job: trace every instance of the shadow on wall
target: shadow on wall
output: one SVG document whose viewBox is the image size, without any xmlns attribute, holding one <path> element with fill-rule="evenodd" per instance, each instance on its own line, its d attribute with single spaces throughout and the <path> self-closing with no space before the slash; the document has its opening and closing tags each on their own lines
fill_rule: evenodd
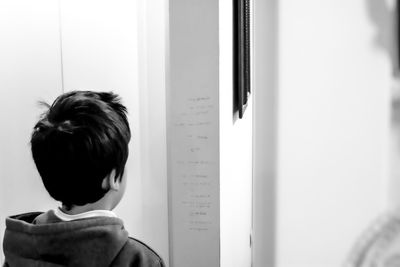
<svg viewBox="0 0 400 267">
<path fill-rule="evenodd" d="M 400 208 L 400 195 L 398 189 L 400 185 L 400 165 L 398 164 L 400 160 L 400 77 L 399 32 L 398 28 L 399 26 L 400 0 L 366 0 L 368 13 L 375 30 L 374 35 L 374 43 L 378 49 L 385 53 L 388 57 L 392 71 L 392 80 L 390 101 L 391 101 L 390 116 L 389 157 L 390 162 L 389 165 L 389 202 L 392 207 L 396 209 Z"/>
<path fill-rule="evenodd" d="M 397 26 L 398 28 L 397 11 L 400 1 L 398 0 L 391 6 L 388 0 L 366 0 L 368 14 L 375 28 L 374 43 L 376 47 L 386 53 L 390 61 L 392 69 L 392 76 L 398 80 L 400 79 L 399 47 L 398 42 L 399 41 Z M 393 91 L 391 113 L 391 125 L 392 129 L 400 134 L 400 90 L 397 86 Z M 400 139 L 396 142 L 400 144 Z"/>
<path fill-rule="evenodd" d="M 373 41 L 377 48 L 381 49 L 385 53 L 389 56 L 394 76 L 399 76 L 398 67 L 397 57 L 398 53 L 396 47 L 397 47 L 396 42 L 396 5 L 390 5 L 387 0 L 366 0 L 367 14 L 368 14 L 375 29 L 374 39 Z"/>
<path fill-rule="evenodd" d="M 360 266 L 373 266 L 381 264 L 385 266 L 398 266 L 398 254 L 394 253 L 395 250 L 389 251 L 392 242 L 393 244 L 397 234 L 393 231 L 396 220 L 390 211 L 377 217 L 362 234 L 355 244 L 345 266 L 353 267 Z M 373 31 L 373 36 L 371 41 L 375 49 L 383 53 L 387 59 L 390 66 L 391 72 L 388 76 L 392 75 L 393 80 L 400 80 L 399 63 L 398 59 L 397 12 L 397 5 L 400 4 L 400 0 L 365 0 L 366 14 L 370 20 Z M 396 143 L 396 147 L 391 153 L 395 156 L 394 161 L 399 157 L 400 145 L 400 93 L 399 86 L 395 86 L 398 88 L 374 88 L 377 90 L 392 90 L 392 95 L 389 101 L 391 101 L 390 114 L 390 124 L 393 140 L 390 140 L 392 144 Z M 391 176 L 393 175 L 393 168 L 400 170 L 396 165 L 390 166 Z M 379 249 L 382 253 L 376 253 Z M 391 181 L 392 186 L 394 181 Z M 380 118 L 384 120 L 387 118 Z"/>
</svg>

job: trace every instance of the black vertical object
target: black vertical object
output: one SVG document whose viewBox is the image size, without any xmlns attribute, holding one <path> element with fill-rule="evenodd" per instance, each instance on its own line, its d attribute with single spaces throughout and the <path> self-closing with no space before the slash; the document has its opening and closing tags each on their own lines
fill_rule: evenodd
<svg viewBox="0 0 400 267">
<path fill-rule="evenodd" d="M 239 111 L 239 118 L 242 118 L 246 108 L 251 85 L 250 82 L 251 79 L 250 70 L 250 0 L 233 0 L 233 74 L 234 106 L 234 112 Z"/>
</svg>

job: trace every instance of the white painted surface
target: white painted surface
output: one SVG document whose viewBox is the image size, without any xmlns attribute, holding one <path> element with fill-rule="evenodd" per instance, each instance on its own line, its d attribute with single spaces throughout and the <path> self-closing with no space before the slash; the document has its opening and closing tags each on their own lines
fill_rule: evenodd
<svg viewBox="0 0 400 267">
<path fill-rule="evenodd" d="M 253 98 L 249 98 L 249 104 L 244 114 L 243 119 L 237 119 L 238 115 L 237 113 L 233 119 L 232 109 L 233 110 L 232 42 L 232 1 L 221 0 L 219 3 L 219 48 L 220 46 L 219 62 L 220 128 L 220 209 L 221 219 L 220 226 L 221 230 L 220 239 L 221 267 L 251 267 L 251 255 L 250 238 L 252 218 L 252 105 Z"/>
<path fill-rule="evenodd" d="M 68 0 L 61 3 L 62 38 L 64 81 L 65 90 L 81 90 L 114 91 L 120 95 L 128 109 L 132 136 L 130 144 L 130 156 L 127 161 L 128 185 L 124 198 L 115 211 L 124 221 L 130 235 L 142 240 L 160 254 L 164 260 L 168 263 L 168 224 L 166 162 L 165 99 L 165 68 L 164 64 L 165 38 L 165 30 L 163 22 L 160 18 L 165 17 L 164 1 L 87 1 L 74 1 Z M 154 13 L 150 14 L 147 9 L 152 9 Z M 154 19 L 157 14 L 158 20 Z"/>
<path fill-rule="evenodd" d="M 167 266 L 169 266 L 168 205 L 167 157 L 166 114 L 166 65 L 168 18 L 168 0 L 147 0 L 138 2 L 138 62 L 138 66 L 140 103 L 139 110 L 140 120 L 139 130 L 141 131 L 140 138 L 142 144 L 140 158 L 142 159 L 141 164 L 141 177 L 143 177 L 143 183 L 142 190 L 147 193 L 143 195 L 143 212 L 144 224 L 143 233 L 147 239 L 158 243 L 160 248 L 159 250 Z"/>
<path fill-rule="evenodd" d="M 40 177 L 35 168 L 30 151 L 30 136 L 33 128 L 43 110 L 37 104 L 38 100 L 52 101 L 54 97 L 61 93 L 61 80 L 60 63 L 58 11 L 57 1 L 46 0 L 32 1 L 15 0 L 11 1 L 0 1 L 0 95 L 0 123 L 1 127 L 0 136 L 0 239 L 2 243 L 5 226 L 5 217 L 25 212 L 36 211 L 45 211 L 55 205 L 44 188 Z M 0 255 L 0 265 L 4 259 L 2 249 Z"/>
<path fill-rule="evenodd" d="M 387 202 L 388 154 L 387 150 L 389 110 L 389 93 L 391 68 L 389 60 L 375 45 L 376 31 L 367 10 L 367 1 L 308 0 L 304 1 L 282 0 L 279 7 L 279 84 L 278 135 L 277 244 L 277 267 L 327 267 L 340 266 L 356 239 L 372 220 L 386 208 Z"/>
<path fill-rule="evenodd" d="M 218 75 L 218 2 L 211 0 L 171 0 L 169 4 L 169 43 L 167 103 L 168 145 L 169 210 L 170 218 L 170 265 L 176 267 L 219 267 L 220 210 L 219 199 L 219 110 Z M 200 208 L 201 204 L 208 208 Z"/>
<path fill-rule="evenodd" d="M 278 0 L 254 0 L 254 19 L 253 38 L 254 44 L 253 49 L 253 85 L 252 87 L 253 95 L 253 204 L 252 259 L 253 267 L 275 267 L 276 245 L 275 233 L 276 227 L 276 182 L 277 176 L 276 169 L 277 145 L 277 103 L 278 85 L 277 81 L 278 61 Z"/>
</svg>

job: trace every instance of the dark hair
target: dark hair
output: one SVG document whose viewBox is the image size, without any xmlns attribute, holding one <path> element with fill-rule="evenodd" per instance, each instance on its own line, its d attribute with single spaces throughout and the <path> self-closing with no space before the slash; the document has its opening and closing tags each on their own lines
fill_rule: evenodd
<svg viewBox="0 0 400 267">
<path fill-rule="evenodd" d="M 33 158 L 46 189 L 53 198 L 61 202 L 67 207 L 92 203 L 102 198 L 108 190 L 102 189 L 102 180 L 115 169 L 116 179 L 122 179 L 126 162 L 128 157 L 128 145 L 131 135 L 126 115 L 126 107 L 122 105 L 119 96 L 113 93 L 85 91 L 72 91 L 59 96 L 51 106 L 45 104 L 48 109 L 34 127 L 31 139 L 31 147 Z"/>
</svg>

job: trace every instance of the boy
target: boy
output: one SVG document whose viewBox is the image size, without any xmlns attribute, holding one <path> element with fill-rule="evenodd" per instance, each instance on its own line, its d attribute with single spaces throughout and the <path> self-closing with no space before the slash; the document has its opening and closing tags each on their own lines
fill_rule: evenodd
<svg viewBox="0 0 400 267">
<path fill-rule="evenodd" d="M 6 221 L 6 229 L 3 244 L 5 259 L 4 266 L 80 266 L 84 267 L 117 266 L 152 267 L 163 267 L 164 263 L 156 253 L 143 243 L 128 236 L 122 222 L 112 211 L 122 198 L 126 183 L 125 165 L 128 157 L 128 145 L 130 138 L 130 130 L 126 115 L 126 108 L 121 104 L 118 96 L 112 93 L 100 93 L 88 91 L 73 91 L 59 96 L 35 126 L 31 139 L 31 147 L 33 158 L 46 189 L 53 198 L 63 204 L 60 208 L 43 213 L 35 212 L 8 217 Z"/>
</svg>

